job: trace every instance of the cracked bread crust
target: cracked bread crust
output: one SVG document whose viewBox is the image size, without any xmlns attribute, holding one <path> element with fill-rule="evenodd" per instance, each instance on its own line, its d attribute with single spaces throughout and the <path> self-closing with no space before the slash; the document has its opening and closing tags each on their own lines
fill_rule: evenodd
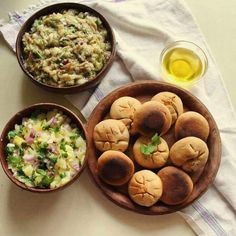
<svg viewBox="0 0 236 236">
<path fill-rule="evenodd" d="M 126 96 L 122 97 L 120 97 L 120 98 L 114 101 L 110 109 L 110 116 L 112 119 L 116 119 L 121 121 L 125 124 L 128 129 L 129 130 L 130 130 L 132 125 L 135 111 L 141 106 L 141 102 L 136 99 L 132 97 Z"/>
<path fill-rule="evenodd" d="M 95 126 L 93 134 L 94 142 L 97 149 L 103 152 L 104 151 L 111 150 L 115 150 L 123 152 L 124 151 L 128 148 L 129 140 L 129 133 L 127 128 L 121 121 L 112 119 L 108 119 L 102 121 Z"/>
<path fill-rule="evenodd" d="M 176 122 L 175 127 L 175 136 L 178 140 L 179 139 L 190 136 L 194 136 L 199 138 L 206 142 L 209 135 L 209 129 L 210 131 L 209 125 L 206 119 L 200 114 L 196 112 L 190 111 L 188 112 L 186 112 L 179 116 L 179 117 Z"/>
<path fill-rule="evenodd" d="M 161 199 L 161 201 L 169 205 L 177 205 L 183 203 L 189 197 L 192 192 L 193 188 L 193 183 L 191 179 L 188 174 L 187 174 L 183 171 L 177 168 L 172 166 L 169 166 L 162 169 L 158 172 L 158 175 L 162 181 L 163 185 L 163 193 Z"/>
<path fill-rule="evenodd" d="M 184 170 L 188 172 L 195 172 L 203 168 L 205 165 L 208 159 L 209 151 L 207 146 L 205 142 L 200 139 L 196 137 L 187 137 L 178 141 L 171 147 L 170 152 L 170 158 L 173 164 L 180 167 Z"/>
<path fill-rule="evenodd" d="M 172 120 L 172 124 L 174 124 L 179 116 L 183 113 L 183 105 L 182 101 L 175 93 L 169 92 L 161 92 L 157 94 L 150 100 L 159 102 L 166 106 L 169 110 L 171 114 Z"/>
<path fill-rule="evenodd" d="M 129 195 L 134 202 L 142 206 L 150 207 L 151 206 L 155 204 L 160 198 L 162 194 L 162 184 L 161 180 L 156 174 L 149 170 L 142 170 L 137 172 L 136 172 L 131 179 L 129 183 L 128 190 Z"/>
<path fill-rule="evenodd" d="M 157 147 L 157 150 L 151 154 L 149 155 L 144 155 L 140 150 L 141 144 L 143 144 L 148 145 L 151 141 L 151 139 L 147 137 L 141 136 L 136 141 L 133 147 L 134 158 L 137 163 L 142 166 L 146 168 L 152 169 L 159 168 L 165 165 L 169 156 L 169 150 L 168 145 L 164 139 L 162 138 L 160 138 L 160 143 Z"/>
<path fill-rule="evenodd" d="M 169 129 L 171 125 L 171 115 L 169 110 L 166 106 L 159 102 L 153 101 L 149 101 L 144 103 L 138 108 L 134 114 L 133 129 L 133 133 L 137 132 L 144 136 L 153 136 L 153 134 L 157 133 L 160 135 L 166 133 Z"/>
</svg>

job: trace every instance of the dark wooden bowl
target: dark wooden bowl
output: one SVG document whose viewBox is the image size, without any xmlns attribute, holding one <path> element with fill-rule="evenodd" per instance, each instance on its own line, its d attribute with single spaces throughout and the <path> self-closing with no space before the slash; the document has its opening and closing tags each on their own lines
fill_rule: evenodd
<svg viewBox="0 0 236 236">
<path fill-rule="evenodd" d="M 114 59 L 116 50 L 115 49 L 115 37 L 112 29 L 105 17 L 95 10 L 85 5 L 80 4 L 76 3 L 61 3 L 57 4 L 51 5 L 40 10 L 35 13 L 24 23 L 19 32 L 17 37 L 16 44 L 16 54 L 18 62 L 20 66 L 29 79 L 37 85 L 47 90 L 54 92 L 65 94 L 73 93 L 83 91 L 96 86 L 102 79 L 106 74 L 110 68 Z M 68 9 L 75 9 L 81 12 L 88 12 L 100 18 L 102 22 L 108 33 L 108 40 L 111 44 L 111 53 L 110 57 L 107 62 L 102 69 L 96 76 L 93 80 L 86 82 L 85 84 L 66 87 L 58 87 L 45 84 L 36 80 L 32 74 L 28 71 L 24 65 L 23 53 L 23 49 L 22 38 L 25 33 L 29 31 L 34 21 L 40 17 L 46 15 L 51 14 L 55 12 L 59 12 Z"/>
<path fill-rule="evenodd" d="M 122 87 L 112 92 L 100 101 L 91 115 L 87 125 L 88 139 L 88 146 L 89 154 L 88 163 L 89 171 L 95 183 L 109 199 L 118 205 L 126 209 L 134 211 L 142 214 L 153 215 L 158 215 L 171 213 L 180 210 L 194 202 L 198 198 L 206 191 L 213 182 L 220 164 L 221 154 L 221 144 L 219 131 L 213 117 L 208 110 L 202 103 L 202 102 L 189 92 L 176 86 L 162 82 L 155 82 L 148 80 L 150 81 L 142 81 L 133 83 Z M 148 208 L 137 205 L 130 199 L 127 193 L 127 186 L 117 187 L 108 185 L 101 181 L 97 173 L 97 160 L 100 154 L 96 149 L 93 140 L 93 132 L 95 125 L 104 119 L 108 114 L 112 103 L 121 96 L 131 96 L 136 98 L 143 102 L 148 100 L 156 94 L 163 91 L 167 91 L 175 93 L 181 98 L 185 107 L 189 110 L 198 112 L 206 118 L 210 127 L 210 134 L 207 143 L 209 150 L 209 158 L 205 167 L 201 172 L 197 179 L 195 179 L 193 192 L 189 198 L 182 204 L 173 206 L 167 205 L 159 201 L 153 206 Z M 169 146 L 174 143 L 171 137 L 169 140 L 168 133 L 165 138 Z M 127 151 L 128 154 L 131 158 L 129 151 Z"/>
<path fill-rule="evenodd" d="M 85 158 L 83 164 L 81 168 L 75 176 L 68 182 L 62 186 L 59 187 L 54 189 L 43 189 L 26 186 L 25 184 L 16 179 L 13 175 L 12 171 L 8 169 L 8 165 L 6 159 L 7 156 L 5 152 L 5 148 L 8 142 L 7 135 L 9 131 L 14 129 L 15 124 L 21 124 L 23 116 L 24 117 L 29 117 L 34 111 L 39 110 L 43 112 L 46 112 L 51 110 L 56 109 L 61 111 L 70 118 L 72 123 L 77 125 L 77 126 L 82 132 L 83 136 L 86 141 L 86 146 L 87 144 L 88 146 L 87 141 L 88 140 L 86 131 L 82 123 L 78 117 L 71 111 L 65 107 L 57 104 L 51 103 L 39 103 L 28 107 L 16 113 L 8 122 L 2 132 L 0 139 L 0 159 L 2 167 L 6 174 L 12 182 L 23 189 L 31 191 L 31 192 L 44 193 L 52 192 L 63 189 L 67 186 L 71 184 L 79 177 L 83 170 L 86 165 L 87 160 L 88 148 L 86 151 Z"/>
</svg>

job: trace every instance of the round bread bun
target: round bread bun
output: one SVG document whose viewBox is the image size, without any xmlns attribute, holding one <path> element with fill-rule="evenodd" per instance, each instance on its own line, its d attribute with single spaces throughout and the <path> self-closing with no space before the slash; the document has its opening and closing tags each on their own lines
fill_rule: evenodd
<svg viewBox="0 0 236 236">
<path fill-rule="evenodd" d="M 193 183 L 191 179 L 188 174 L 187 174 L 183 171 L 177 168 L 172 166 L 169 166 L 162 169 L 158 172 L 158 175 L 162 181 L 163 187 L 163 192 L 162 196 L 160 200 L 164 203 L 170 205 L 177 205 L 182 203 L 187 200 L 187 199 L 190 195 L 193 189 Z"/>
<path fill-rule="evenodd" d="M 131 159 L 123 153 L 119 151 L 114 151 L 110 150 L 103 153 L 98 159 L 98 165 L 97 163 L 98 170 L 98 174 L 103 181 L 108 184 L 118 186 L 118 185 L 122 185 L 128 182 L 134 173 L 134 165 Z"/>
<path fill-rule="evenodd" d="M 160 138 L 160 144 L 157 145 L 157 150 L 152 153 L 153 154 L 146 155 L 141 152 L 141 146 L 142 144 L 147 145 L 150 143 L 151 143 L 151 139 L 147 137 L 143 136 L 140 136 L 136 141 L 133 147 L 133 152 L 135 161 L 140 165 L 143 167 L 150 169 L 160 168 L 166 164 L 169 154 L 169 150 L 168 145 L 164 139 L 162 138 Z"/>
<path fill-rule="evenodd" d="M 137 132 L 144 136 L 151 136 L 156 133 L 160 135 L 166 133 L 169 129 L 171 125 L 171 115 L 168 108 L 166 106 L 159 102 L 153 101 L 148 101 L 143 104 L 138 108 L 134 114 L 133 128 L 134 132 Z"/>
<path fill-rule="evenodd" d="M 179 116 L 183 113 L 183 105 L 182 101 L 175 93 L 169 92 L 161 92 L 157 94 L 150 100 L 160 102 L 166 106 L 169 110 L 171 114 L 172 120 L 172 124 L 174 124 Z"/>
<path fill-rule="evenodd" d="M 206 142 L 207 139 L 209 135 L 209 125 L 206 119 L 200 114 L 196 112 L 190 111 L 188 112 L 186 112 L 179 116 L 179 117 L 176 122 L 175 127 L 175 136 L 178 140 L 179 139 L 189 136 L 194 136 L 199 138 Z"/>
<path fill-rule="evenodd" d="M 132 97 L 127 96 L 121 97 L 114 101 L 110 109 L 110 118 L 120 120 L 127 126 L 128 130 L 131 128 L 133 122 L 134 114 L 137 109 L 137 108 L 141 106 L 141 102 L 136 99 Z"/>
<path fill-rule="evenodd" d="M 209 151 L 207 146 L 205 142 L 200 139 L 196 137 L 187 137 L 178 141 L 171 147 L 170 152 L 170 159 L 174 165 L 180 167 L 184 170 L 188 172 L 195 172 L 203 168 L 205 165 L 208 159 Z"/>
<path fill-rule="evenodd" d="M 134 202 L 142 206 L 144 206 L 149 207 L 153 205 L 158 201 L 162 194 L 162 183 L 160 179 L 156 174 L 149 170 L 142 170 L 137 172 L 136 172 L 131 179 L 129 183 L 128 190 L 129 195 Z"/>
<path fill-rule="evenodd" d="M 124 151 L 128 148 L 129 140 L 129 133 L 127 127 L 121 121 L 112 119 L 108 119 L 102 121 L 95 126 L 93 134 L 94 142 L 97 149 L 103 152 L 104 151 L 111 150 Z"/>
</svg>

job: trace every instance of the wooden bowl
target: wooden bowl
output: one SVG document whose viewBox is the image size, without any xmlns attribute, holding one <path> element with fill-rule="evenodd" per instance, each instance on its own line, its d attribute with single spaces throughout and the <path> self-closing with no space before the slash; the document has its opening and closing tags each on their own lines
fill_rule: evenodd
<svg viewBox="0 0 236 236">
<path fill-rule="evenodd" d="M 60 3 L 58 4 L 50 5 L 40 10 L 35 13 L 24 23 L 19 32 L 17 37 L 16 44 L 16 54 L 19 65 L 30 80 L 40 87 L 53 92 L 61 93 L 65 94 L 78 92 L 86 90 L 95 86 L 101 81 L 110 68 L 114 59 L 115 55 L 115 37 L 112 29 L 105 17 L 95 10 L 85 5 L 80 4 L 76 3 Z M 32 74 L 28 71 L 24 65 L 22 37 L 26 32 L 30 31 L 31 27 L 35 20 L 45 15 L 51 14 L 55 12 L 59 12 L 67 9 L 75 9 L 81 12 L 88 12 L 101 19 L 102 22 L 108 33 L 108 40 L 111 44 L 111 54 L 107 62 L 102 69 L 96 76 L 93 80 L 87 82 L 81 85 L 77 85 L 66 87 L 59 87 L 45 84 L 41 82 L 36 80 Z"/>
<path fill-rule="evenodd" d="M 8 165 L 6 160 L 7 156 L 5 150 L 6 146 L 9 141 L 8 142 L 7 136 L 8 132 L 14 129 L 15 124 L 21 124 L 23 116 L 24 117 L 29 117 L 34 111 L 39 110 L 43 112 L 46 112 L 55 109 L 61 111 L 70 118 L 72 123 L 77 125 L 77 126 L 82 132 L 83 137 L 86 141 L 86 146 L 87 144 L 87 134 L 83 125 L 79 118 L 71 111 L 65 107 L 57 104 L 51 103 L 39 103 L 28 107 L 16 113 L 8 122 L 2 132 L 0 139 L 0 159 L 2 166 L 2 167 L 6 174 L 13 183 L 25 190 L 28 190 L 32 192 L 43 193 L 53 192 L 59 190 L 63 189 L 67 186 L 71 184 L 79 177 L 83 170 L 86 165 L 87 159 L 88 150 L 87 148 L 83 164 L 81 168 L 75 176 L 68 182 L 62 186 L 59 187 L 54 189 L 43 189 L 26 186 L 25 184 L 16 179 L 13 175 L 12 171 L 8 169 Z"/>
<path fill-rule="evenodd" d="M 174 212 L 180 210 L 194 202 L 198 198 L 208 189 L 213 182 L 219 167 L 221 156 L 221 146 L 220 135 L 216 123 L 208 110 L 203 104 L 202 102 L 189 92 L 176 86 L 162 82 L 149 81 L 136 82 L 122 87 L 112 92 L 100 101 L 91 115 L 87 125 L 88 139 L 88 146 L 89 154 L 88 163 L 89 171 L 95 183 L 105 195 L 109 199 L 118 205 L 126 209 L 134 211 L 142 214 L 153 215 L 159 215 Z M 100 154 L 96 149 L 93 140 L 93 132 L 95 125 L 104 119 L 108 114 L 111 106 L 114 101 L 120 97 L 125 96 L 131 96 L 138 99 L 142 102 L 146 101 L 156 94 L 163 91 L 167 91 L 175 93 L 181 98 L 186 109 L 198 112 L 206 118 L 210 127 L 210 134 L 207 143 L 209 150 L 209 158 L 205 167 L 194 181 L 194 188 L 192 194 L 184 203 L 173 206 L 167 205 L 159 201 L 156 204 L 149 208 L 140 206 L 134 203 L 129 197 L 127 191 L 127 186 L 115 187 L 104 183 L 99 177 L 97 173 L 97 160 Z M 164 137 L 170 147 L 173 142 L 173 137 L 167 133 L 165 137 Z M 127 151 L 132 160 L 132 157 L 129 151 Z"/>
</svg>

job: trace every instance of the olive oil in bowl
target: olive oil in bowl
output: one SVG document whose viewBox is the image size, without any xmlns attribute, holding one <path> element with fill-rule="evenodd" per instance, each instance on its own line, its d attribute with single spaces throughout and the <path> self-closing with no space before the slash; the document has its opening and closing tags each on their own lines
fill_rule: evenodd
<svg viewBox="0 0 236 236">
<path fill-rule="evenodd" d="M 164 49 L 161 55 L 161 63 L 163 76 L 169 81 L 178 85 L 187 86 L 192 84 L 200 79 L 204 74 L 206 70 L 207 66 L 207 59 L 204 52 L 196 45 L 192 43 L 185 41 L 179 41 L 174 43 L 168 47 Z"/>
</svg>

